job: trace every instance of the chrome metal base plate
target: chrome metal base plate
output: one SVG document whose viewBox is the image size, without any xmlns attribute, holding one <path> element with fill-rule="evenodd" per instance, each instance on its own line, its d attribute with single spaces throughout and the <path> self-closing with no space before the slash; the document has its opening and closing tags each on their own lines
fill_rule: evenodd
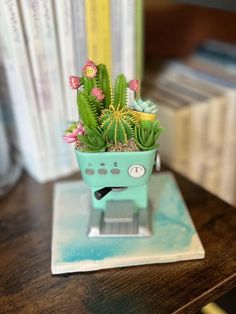
<svg viewBox="0 0 236 314">
<path fill-rule="evenodd" d="M 151 236 L 150 219 L 150 211 L 146 208 L 140 208 L 138 212 L 134 205 L 134 201 L 110 201 L 107 203 L 107 207 L 105 211 L 97 209 L 91 209 L 91 215 L 88 236 L 91 237 L 147 237 Z"/>
</svg>

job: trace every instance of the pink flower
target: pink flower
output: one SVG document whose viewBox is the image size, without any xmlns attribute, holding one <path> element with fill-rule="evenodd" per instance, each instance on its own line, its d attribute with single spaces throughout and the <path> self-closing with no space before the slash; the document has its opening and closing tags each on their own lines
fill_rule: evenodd
<svg viewBox="0 0 236 314">
<path fill-rule="evenodd" d="M 93 88 L 91 92 L 92 95 L 97 98 L 98 102 L 99 101 L 103 100 L 105 96 L 104 96 L 103 92 L 100 88 L 94 87 Z"/>
<path fill-rule="evenodd" d="M 84 135 L 85 130 L 84 125 L 80 122 L 77 127 L 78 131 L 78 135 Z"/>
<path fill-rule="evenodd" d="M 89 78 L 91 78 L 95 77 L 97 72 L 97 68 L 93 61 L 88 60 L 84 67 L 83 66 L 83 70 L 84 76 L 85 76 Z"/>
<path fill-rule="evenodd" d="M 69 81 L 70 85 L 72 89 L 78 89 L 80 87 L 81 83 L 80 77 L 74 76 L 70 76 Z"/>
<path fill-rule="evenodd" d="M 129 83 L 129 89 L 130 89 L 136 92 L 139 90 L 139 80 L 131 80 Z"/>
<path fill-rule="evenodd" d="M 73 143 L 77 141 L 78 140 L 77 136 L 79 135 L 83 135 L 84 133 L 84 127 L 82 123 L 77 124 L 79 125 L 74 124 L 68 129 L 66 131 L 65 135 L 63 137 L 65 142 L 68 143 Z"/>
</svg>

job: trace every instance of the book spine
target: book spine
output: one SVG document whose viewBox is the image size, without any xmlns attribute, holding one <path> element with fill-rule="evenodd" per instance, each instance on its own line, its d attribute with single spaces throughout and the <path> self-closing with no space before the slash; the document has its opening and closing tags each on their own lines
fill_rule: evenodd
<svg viewBox="0 0 236 314">
<path fill-rule="evenodd" d="M 87 59 L 87 42 L 86 35 L 85 8 L 85 0 L 72 0 L 71 4 L 72 6 L 73 15 L 72 24 L 72 31 L 74 47 L 75 55 L 75 63 L 76 71 L 77 75 L 82 76 L 82 69 Z"/>
<path fill-rule="evenodd" d="M 175 118 L 176 114 L 175 110 L 164 103 L 159 102 L 158 107 L 158 118 L 161 122 L 161 126 L 165 129 L 163 130 L 169 130 L 164 132 L 163 132 L 158 141 L 161 147 L 160 152 L 161 160 L 165 163 L 170 166 L 174 163 L 175 144 L 174 140 L 176 139 L 174 138 L 175 132 Z"/>
<path fill-rule="evenodd" d="M 205 144 L 207 124 L 208 114 L 208 102 L 196 103 L 198 104 L 190 106 L 191 116 L 191 132 L 190 132 L 192 136 L 190 140 L 189 157 L 189 168 L 188 177 L 196 183 L 201 183 L 204 175 L 203 171 L 204 167 L 204 160 L 205 156 L 204 152 L 205 148 Z"/>
<path fill-rule="evenodd" d="M 121 5 L 121 1 L 113 0 L 111 0 L 111 30 L 112 37 L 111 35 L 112 45 L 112 78 L 114 83 L 116 76 L 120 74 L 122 71 L 122 49 L 123 51 L 122 42 L 121 30 L 122 28 L 122 20 L 121 22 L 122 16 Z"/>
<path fill-rule="evenodd" d="M 135 1 L 133 0 L 121 0 L 122 14 L 122 26 L 121 30 L 122 38 L 122 73 L 124 73 L 128 81 L 135 77 L 135 21 Z"/>
<path fill-rule="evenodd" d="M 174 143 L 175 151 L 173 157 L 173 165 L 172 163 L 173 168 L 182 174 L 186 174 L 189 173 L 189 160 L 190 156 L 189 152 L 190 146 L 190 140 L 192 135 L 191 132 L 191 114 L 190 107 L 188 106 L 180 109 L 179 109 L 177 115 L 176 113 L 175 126 Z"/>
<path fill-rule="evenodd" d="M 75 121 L 79 120 L 78 113 L 76 102 L 76 91 L 71 89 L 69 85 L 69 76 L 77 74 L 75 58 L 76 60 L 76 55 L 74 43 L 73 9 L 71 0 L 66 0 L 61 2 L 54 0 L 53 4 L 56 23 L 57 27 L 56 26 L 57 31 L 59 47 L 59 59 L 61 67 L 63 91 L 65 96 L 66 114 L 65 118 L 68 124 Z M 77 170 L 78 166 L 72 146 L 69 152 L 71 156 L 71 170 Z"/>
<path fill-rule="evenodd" d="M 55 143 L 55 136 L 52 135 L 54 128 L 56 116 L 53 113 L 53 103 L 50 88 L 48 71 L 42 37 L 41 30 L 42 32 L 42 24 L 39 4 L 39 0 L 28 0 L 20 2 L 25 32 L 27 40 L 28 48 L 33 71 L 33 79 L 35 84 L 37 99 L 38 97 L 39 110 L 42 123 L 42 133 L 44 140 L 44 147 L 46 148 L 49 167 L 48 175 L 47 179 L 49 180 L 55 177 L 57 170 L 56 165 L 54 161 L 58 155 Z"/>
<path fill-rule="evenodd" d="M 53 0 L 55 10 L 56 26 L 58 38 L 59 46 L 59 56 L 62 72 L 62 89 L 64 93 L 65 97 L 66 111 L 66 119 L 69 121 L 74 121 L 78 115 L 76 105 L 76 92 L 71 90 L 69 86 L 69 75 L 76 75 L 75 58 L 74 42 L 73 33 L 73 23 L 72 8 L 72 4 L 70 0 L 65 0 L 61 2 Z"/>
<path fill-rule="evenodd" d="M 226 97 L 220 97 L 213 99 L 209 99 L 209 107 L 207 128 L 206 137 L 206 142 L 204 162 L 204 167 L 203 186 L 207 189 L 217 194 L 219 193 L 220 181 L 219 169 L 221 165 L 222 159 L 224 137 L 225 121 L 225 115 L 227 110 Z"/>
<path fill-rule="evenodd" d="M 74 169 L 72 169 L 72 164 L 73 152 L 67 144 L 63 142 L 61 136 L 66 128 L 67 128 L 66 117 L 67 110 L 66 109 L 61 77 L 57 40 L 55 26 L 55 21 L 52 2 L 47 0 L 39 0 L 39 15 L 41 23 L 41 38 L 43 46 L 43 50 L 45 59 L 46 70 L 48 75 L 48 81 L 49 85 L 47 87 L 51 95 L 52 106 L 51 107 L 51 118 L 53 122 L 50 129 L 52 138 L 54 138 L 54 144 L 56 147 L 56 154 L 52 163 L 57 164 L 55 175 L 55 178 L 71 173 Z"/>
<path fill-rule="evenodd" d="M 88 58 L 92 60 L 96 63 L 102 63 L 106 64 L 109 72 L 111 73 L 111 56 L 110 21 L 110 4 L 109 0 L 85 0 L 86 22 L 87 40 L 88 54 Z"/>
<path fill-rule="evenodd" d="M 135 13 L 135 62 L 135 75 L 136 79 L 142 80 L 143 72 L 143 1 L 141 0 L 136 0 Z"/>
<path fill-rule="evenodd" d="M 17 2 L 12 0 L 2 2 L 1 10 L 3 11 L 0 18 L 5 28 L 1 28 L 5 52 L 5 65 L 7 73 L 9 91 L 12 101 L 14 118 L 19 142 L 19 146 L 23 159 L 24 166 L 35 179 L 41 182 L 45 181 L 47 177 L 48 167 L 46 156 L 46 152 L 43 148 L 43 140 L 39 114 L 37 106 L 37 102 L 30 65 L 23 33 L 23 27 Z"/>
</svg>

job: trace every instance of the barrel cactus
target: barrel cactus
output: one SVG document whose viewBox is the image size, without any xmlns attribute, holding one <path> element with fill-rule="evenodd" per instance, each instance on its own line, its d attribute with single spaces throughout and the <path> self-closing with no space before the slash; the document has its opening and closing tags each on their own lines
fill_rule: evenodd
<svg viewBox="0 0 236 314">
<path fill-rule="evenodd" d="M 136 124 L 136 120 L 132 111 L 128 106 L 120 108 L 119 105 L 116 109 L 112 104 L 108 109 L 104 109 L 100 118 L 101 128 L 103 129 L 103 133 L 106 139 L 111 142 L 116 144 L 121 143 L 127 143 L 129 139 L 133 137 L 133 131 Z"/>
</svg>

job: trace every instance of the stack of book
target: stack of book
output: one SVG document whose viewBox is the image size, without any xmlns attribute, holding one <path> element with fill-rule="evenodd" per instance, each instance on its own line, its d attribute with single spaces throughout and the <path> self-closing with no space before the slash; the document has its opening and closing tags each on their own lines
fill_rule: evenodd
<svg viewBox="0 0 236 314">
<path fill-rule="evenodd" d="M 235 157 L 236 141 L 235 135 L 236 126 L 236 47 L 212 41 L 208 41 L 193 55 L 184 61 L 173 61 L 167 64 L 155 80 L 155 87 L 152 91 L 152 96 L 158 104 L 159 108 L 158 116 L 165 130 L 160 138 L 160 151 L 163 161 L 181 173 L 231 204 L 236 204 L 236 161 Z"/>
<path fill-rule="evenodd" d="M 106 63 L 113 77 L 120 73 L 125 73 L 128 80 L 135 78 L 140 79 L 142 72 L 142 0 L 37 0 L 27 0 L 21 1 L 9 0 L 3 2 L 0 8 L 0 28 L 1 56 L 0 61 L 3 65 L 7 75 L 7 86 L 10 95 L 9 104 L 12 105 L 17 132 L 19 147 L 25 169 L 39 182 L 43 182 L 67 175 L 77 170 L 77 166 L 72 147 L 64 143 L 61 136 L 68 125 L 77 116 L 76 103 L 76 93 L 69 88 L 69 75 L 82 75 L 79 71 L 88 58 L 97 63 Z"/>
</svg>

